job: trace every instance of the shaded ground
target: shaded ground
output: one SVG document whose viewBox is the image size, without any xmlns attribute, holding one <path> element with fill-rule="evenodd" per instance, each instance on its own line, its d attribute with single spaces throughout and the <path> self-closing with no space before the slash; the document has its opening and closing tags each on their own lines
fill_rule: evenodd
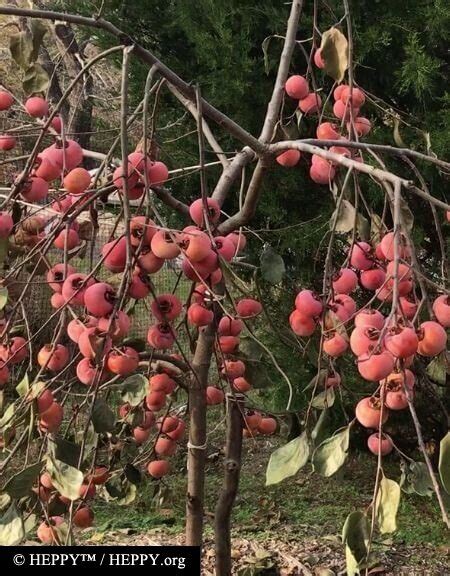
<svg viewBox="0 0 450 576">
<path fill-rule="evenodd" d="M 264 484 L 267 459 L 274 446 L 265 439 L 254 445 L 247 445 L 240 492 L 235 508 L 233 538 L 234 573 L 243 576 L 297 574 L 301 575 L 330 576 L 345 572 L 344 556 L 339 536 L 346 517 L 351 510 L 364 509 L 370 502 L 375 468 L 375 460 L 365 455 L 354 457 L 340 474 L 330 479 L 325 479 L 307 471 L 277 486 L 266 488 Z M 96 506 L 96 528 L 84 535 L 91 544 L 124 544 L 147 545 L 154 543 L 174 544 L 183 542 L 184 501 L 184 472 L 179 470 L 167 480 L 155 494 L 156 483 L 144 481 L 139 500 L 127 507 L 99 502 Z M 398 520 L 399 529 L 393 536 L 375 537 L 374 547 L 377 558 L 376 569 L 371 573 L 445 576 L 450 575 L 450 539 L 442 523 L 434 500 L 403 494 Z M 206 541 L 203 565 L 205 575 L 213 574 L 212 523 L 214 506 L 220 486 L 221 458 L 211 453 L 207 473 Z M 398 480 L 398 466 L 394 462 L 386 468 L 386 475 Z"/>
</svg>

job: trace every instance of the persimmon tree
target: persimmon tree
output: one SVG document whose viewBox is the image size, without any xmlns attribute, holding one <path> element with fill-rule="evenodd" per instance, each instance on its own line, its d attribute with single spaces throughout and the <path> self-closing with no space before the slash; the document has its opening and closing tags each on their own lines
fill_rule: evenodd
<svg viewBox="0 0 450 576">
<path fill-rule="evenodd" d="M 444 232 L 450 205 L 430 192 L 419 167 L 423 162 L 447 176 L 450 164 L 431 153 L 370 142 L 372 123 L 368 117 L 374 100 L 355 79 L 351 18 L 348 2 L 343 1 L 343 20 L 319 34 L 316 20 L 310 39 L 298 38 L 303 2 L 292 1 L 276 76 L 259 136 L 255 137 L 204 98 L 200 86 L 183 80 L 152 53 L 99 14 L 90 17 L 12 6 L 0 8 L 0 13 L 21 22 L 11 37 L 11 53 L 23 70 L 23 94 L 2 85 L 0 93 L 2 164 L 16 170 L 12 183 L 5 182 L 0 218 L 3 265 L 1 295 L 2 319 L 0 375 L 3 413 L 0 421 L 3 449 L 2 544 L 18 543 L 37 526 L 37 538 L 45 544 L 72 544 L 77 528 L 90 526 L 94 520 L 90 502 L 98 495 L 126 504 L 133 500 L 142 471 L 157 483 L 170 473 L 171 459 L 180 444 L 187 445 L 186 544 L 202 545 L 208 405 L 226 406 L 226 442 L 224 479 L 215 514 L 216 574 L 231 574 L 230 518 L 239 483 L 243 439 L 278 432 L 280 419 L 252 400 L 248 357 L 240 347 L 243 334 L 260 348 L 289 392 L 285 414 L 292 413 L 293 386 L 284 368 L 254 328 L 270 321 L 257 282 L 244 282 L 240 276 L 246 266 L 274 287 L 283 282 L 284 262 L 269 246 L 262 256 L 260 269 L 245 262 L 246 244 L 252 241 L 251 221 L 258 209 L 265 178 L 277 164 L 287 170 L 306 169 L 311 180 L 333 195 L 335 207 L 330 223 L 319 291 L 303 285 L 293 294 L 289 344 L 300 354 L 312 349 L 317 373 L 305 390 L 310 399 L 305 413 L 299 414 L 301 433 L 273 453 L 267 467 L 267 485 L 290 478 L 311 460 L 314 471 L 330 477 L 346 462 L 351 432 L 359 425 L 367 430 L 367 446 L 377 459 L 373 498 L 367 510 L 350 513 L 343 530 L 348 572 L 352 575 L 369 566 L 374 531 L 394 532 L 401 490 L 435 494 L 445 523 L 449 526 L 444 493 L 450 491 L 450 434 L 441 439 L 439 470 L 435 469 L 427 451 L 415 405 L 416 393 L 432 380 L 445 383 L 447 334 L 450 312 Z M 92 151 L 80 145 L 79 132 L 66 132 L 67 117 L 62 113 L 75 91 L 87 83 L 91 92 L 94 67 L 119 54 L 122 60 L 120 75 L 120 130 L 109 150 Z M 50 21 L 101 30 L 114 39 L 114 46 L 80 61 L 58 97 L 47 97 L 51 79 L 37 56 Z M 199 159 L 195 166 L 168 168 L 157 147 L 158 110 L 167 91 L 193 119 Z M 413 194 L 429 207 L 441 246 L 441 266 L 423 260 L 413 237 L 408 199 Z M 337 396 L 346 397 L 343 368 L 353 356 L 363 393 L 348 396 L 355 414 L 345 414 L 345 424 L 330 434 L 326 420 Z M 410 412 L 423 460 L 416 462 L 395 443 L 395 415 L 403 409 Z M 32 285 L 45 284 L 53 311 L 40 327 L 29 326 L 26 304 Z M 131 60 L 138 59 L 149 67 L 141 101 L 131 110 L 128 98 Z M 120 207 L 110 236 L 94 257 L 99 238 L 98 218 L 108 198 L 117 198 Z M 177 197 L 177 174 L 198 172 L 198 196 L 188 205 Z M 288 138 L 284 123 L 289 114 L 316 129 L 306 138 Z M 395 450 L 403 467 L 401 484 L 385 476 L 382 460 Z M 160 292 L 157 273 L 169 262 L 178 272 L 172 291 Z M 133 336 L 133 319 L 139 302 L 148 318 L 146 342 Z M 378 215 L 363 192 L 367 181 L 376 183 L 384 208 Z M 301 50 L 305 57 L 303 70 L 291 70 L 294 51 Z M 233 139 L 237 149 L 231 154 L 220 147 L 220 134 Z M 206 173 L 212 164 L 223 169 L 213 188 Z M 406 170 L 389 169 L 390 158 L 401 159 Z M 218 157 L 214 163 L 204 161 L 206 147 Z M 236 195 L 238 210 L 229 212 Z M 444 402 L 439 407 L 449 424 Z M 20 140 L 23 154 L 15 154 Z"/>
</svg>

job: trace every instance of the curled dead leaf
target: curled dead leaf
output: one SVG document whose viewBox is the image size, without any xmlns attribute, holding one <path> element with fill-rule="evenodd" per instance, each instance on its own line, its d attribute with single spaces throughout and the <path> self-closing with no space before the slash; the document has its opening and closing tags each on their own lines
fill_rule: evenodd
<svg viewBox="0 0 450 576">
<path fill-rule="evenodd" d="M 332 27 L 323 34 L 320 49 L 322 58 L 324 62 L 324 69 L 327 74 L 332 77 L 335 81 L 340 82 L 343 80 L 346 71 L 348 67 L 348 43 L 347 39 L 339 29 Z"/>
</svg>

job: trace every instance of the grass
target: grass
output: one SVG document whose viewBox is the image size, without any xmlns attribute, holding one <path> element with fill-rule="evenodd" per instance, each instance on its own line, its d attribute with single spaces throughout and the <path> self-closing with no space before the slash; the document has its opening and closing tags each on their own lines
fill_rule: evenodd
<svg viewBox="0 0 450 576">
<path fill-rule="evenodd" d="M 247 444 L 239 492 L 233 515 L 234 535 L 258 539 L 271 538 L 278 533 L 300 538 L 304 537 L 333 538 L 340 534 L 346 516 L 353 510 L 366 508 L 371 500 L 375 471 L 375 461 L 367 455 L 360 455 L 350 458 L 343 470 L 334 477 L 326 479 L 306 470 L 276 486 L 265 487 L 265 468 L 269 453 L 273 448 L 268 441 L 264 440 L 256 446 Z M 141 487 L 139 498 L 131 506 L 120 507 L 112 503 L 100 503 L 95 506 L 97 529 L 129 529 L 139 532 L 160 528 L 165 532 L 173 534 L 183 530 L 184 512 L 185 472 L 176 471 L 162 484 L 162 491 L 154 495 L 156 484 L 145 478 Z M 398 517 L 398 530 L 395 534 L 376 538 L 378 542 L 385 541 L 414 547 L 426 544 L 433 547 L 448 546 L 448 535 L 442 522 L 435 499 L 403 494 Z M 212 534 L 212 516 L 221 484 L 221 461 L 207 464 L 206 485 L 206 534 Z M 388 477 L 398 480 L 399 475 L 397 463 L 387 463 L 385 471 Z"/>
</svg>

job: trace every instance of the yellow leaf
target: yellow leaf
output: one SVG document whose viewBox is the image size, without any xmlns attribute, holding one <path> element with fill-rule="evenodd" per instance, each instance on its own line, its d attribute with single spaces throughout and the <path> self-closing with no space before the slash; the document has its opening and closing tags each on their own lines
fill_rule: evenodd
<svg viewBox="0 0 450 576">
<path fill-rule="evenodd" d="M 324 66 L 325 72 L 337 82 L 341 82 L 343 79 L 348 66 L 348 42 L 345 36 L 336 28 L 332 27 L 323 34 L 320 48 L 321 56 L 324 62 Z"/>
<path fill-rule="evenodd" d="M 396 116 L 394 119 L 394 127 L 393 136 L 395 143 L 398 147 L 402 148 L 406 147 L 404 142 L 401 136 L 399 128 L 400 126 L 400 122 L 399 120 Z"/>
<path fill-rule="evenodd" d="M 400 501 L 401 489 L 398 483 L 393 480 L 383 477 L 379 487 L 376 502 L 376 512 L 378 524 L 381 534 L 391 533 L 397 530 L 396 517 Z"/>
</svg>

